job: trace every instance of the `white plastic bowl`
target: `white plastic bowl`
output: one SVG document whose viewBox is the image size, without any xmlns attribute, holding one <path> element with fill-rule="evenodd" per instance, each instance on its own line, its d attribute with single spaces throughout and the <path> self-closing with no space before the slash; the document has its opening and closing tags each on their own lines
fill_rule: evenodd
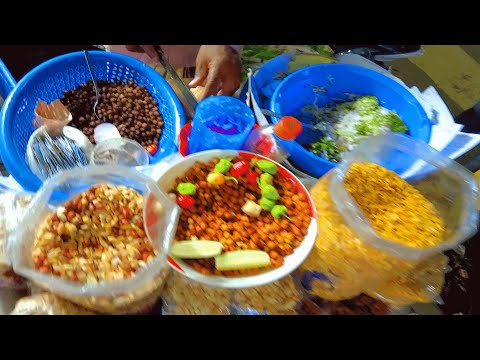
<svg viewBox="0 0 480 360">
<path fill-rule="evenodd" d="M 198 272 L 182 260 L 169 257 L 168 261 L 172 268 L 188 278 L 206 285 L 225 288 L 244 288 L 260 286 L 276 281 L 288 275 L 304 262 L 313 247 L 316 238 L 317 230 L 316 210 L 312 200 L 307 190 L 295 176 L 285 168 L 279 164 L 275 163 L 279 168 L 279 173 L 293 181 L 297 188 L 298 192 L 302 192 L 305 194 L 310 206 L 310 212 L 311 222 L 306 236 L 299 247 L 290 255 L 286 256 L 284 263 L 281 267 L 255 275 L 250 275 L 234 277 L 227 277 L 212 275 L 204 275 Z M 166 192 L 170 191 L 173 187 L 176 178 L 181 176 L 197 162 L 207 162 L 214 158 L 233 157 L 240 155 L 247 158 L 251 158 L 255 157 L 270 160 L 260 155 L 248 152 L 229 150 L 210 150 L 193 154 L 179 160 L 171 165 L 169 169 L 162 174 L 158 180 L 159 187 Z"/>
</svg>

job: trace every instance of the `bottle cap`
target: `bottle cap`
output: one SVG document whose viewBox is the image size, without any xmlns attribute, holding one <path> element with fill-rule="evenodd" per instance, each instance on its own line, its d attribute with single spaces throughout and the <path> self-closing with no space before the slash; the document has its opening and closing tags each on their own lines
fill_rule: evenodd
<svg viewBox="0 0 480 360">
<path fill-rule="evenodd" d="M 277 136 L 283 140 L 293 140 L 301 133 L 303 128 L 302 124 L 299 120 L 292 116 L 284 116 L 278 123 L 274 125 L 274 132 Z"/>
</svg>

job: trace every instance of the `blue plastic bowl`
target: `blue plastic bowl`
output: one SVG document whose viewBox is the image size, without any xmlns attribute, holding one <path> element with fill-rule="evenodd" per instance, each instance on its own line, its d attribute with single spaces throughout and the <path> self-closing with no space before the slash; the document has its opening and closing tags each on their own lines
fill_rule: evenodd
<svg viewBox="0 0 480 360">
<path fill-rule="evenodd" d="M 32 124 L 36 104 L 39 99 L 49 102 L 60 98 L 65 90 L 70 90 L 91 79 L 85 60 L 83 52 L 74 52 L 51 59 L 33 69 L 15 85 L 11 76 L 0 63 L 0 79 L 5 78 L 10 81 L 0 81 L 0 90 L 7 93 L 14 84 L 13 89 L 5 100 L 0 117 L 0 154 L 6 168 L 19 184 L 28 191 L 36 192 L 41 186 L 43 182 L 32 173 L 26 161 L 26 146 L 29 138 L 35 129 Z M 96 80 L 121 81 L 134 81 L 140 85 L 144 85 L 151 95 L 158 103 L 158 108 L 164 119 L 164 127 L 159 143 L 159 150 L 151 159 L 151 163 L 157 163 L 163 158 L 177 151 L 178 137 L 181 128 L 187 121 L 181 104 L 172 88 L 159 73 L 146 64 L 134 58 L 125 55 L 101 51 L 90 51 L 90 60 Z"/>
<path fill-rule="evenodd" d="M 307 67 L 299 70 L 287 76 L 276 89 L 271 99 L 270 110 L 281 115 L 287 115 L 298 116 L 304 106 L 315 104 L 320 107 L 327 105 L 339 99 L 348 100 L 354 95 L 362 96 L 367 95 L 376 96 L 382 106 L 397 113 L 402 118 L 408 129 L 408 134 L 412 137 L 428 143 L 430 139 L 432 125 L 420 103 L 406 88 L 392 79 L 378 72 L 360 66 L 345 64 L 321 64 Z M 298 165 L 314 176 L 320 177 L 337 165 L 335 163 L 328 161 L 314 154 L 303 147 L 299 143 L 292 141 L 281 141 L 282 145 L 290 154 L 291 159 Z M 321 93 L 313 91 L 314 85 L 327 91 Z M 274 124 L 281 119 L 272 117 Z"/>
</svg>

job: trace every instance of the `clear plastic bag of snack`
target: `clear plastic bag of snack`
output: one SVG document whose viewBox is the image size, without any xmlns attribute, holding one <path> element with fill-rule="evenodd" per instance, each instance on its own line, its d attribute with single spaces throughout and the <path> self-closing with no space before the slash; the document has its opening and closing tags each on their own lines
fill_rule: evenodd
<svg viewBox="0 0 480 360">
<path fill-rule="evenodd" d="M 165 288 L 162 294 L 163 306 L 163 315 L 229 315 L 229 307 L 231 303 L 233 294 L 233 290 L 220 288 L 210 287 L 193 281 L 181 275 L 176 271 L 172 271 L 167 280 Z"/>
<path fill-rule="evenodd" d="M 233 300 L 232 309 L 235 309 L 236 313 L 250 315 L 255 312 L 259 315 L 263 314 L 274 315 L 297 315 L 297 307 L 300 303 L 301 295 L 296 285 L 292 276 L 287 276 L 277 281 L 263 286 L 235 290 Z"/>
<path fill-rule="evenodd" d="M 13 310 L 9 315 L 94 315 L 96 314 L 61 298 L 53 294 L 44 292 L 43 293 L 25 297 L 18 300 Z"/>
<path fill-rule="evenodd" d="M 212 287 L 190 280 L 176 272 L 172 272 L 167 281 L 162 297 L 163 301 L 163 314 L 168 315 L 293 315 L 297 314 L 296 309 L 301 299 L 301 295 L 292 277 L 288 276 L 273 283 L 257 287 L 241 289 L 228 289 Z"/>
<path fill-rule="evenodd" d="M 155 304 L 160 295 L 168 271 L 167 256 L 175 231 L 180 209 L 150 178 L 130 168 L 113 166 L 90 167 L 64 172 L 47 181 L 36 195 L 16 231 L 11 234 L 8 244 L 8 251 L 14 270 L 40 287 L 57 295 L 93 311 L 113 314 L 142 312 Z M 57 200 L 61 196 L 65 201 Z"/>
<path fill-rule="evenodd" d="M 399 307 L 408 305 L 414 303 L 430 303 L 440 295 L 445 281 L 444 272 L 449 260 L 450 259 L 442 253 L 427 258 L 419 263 L 414 269 L 409 272 L 392 278 L 376 287 L 376 289 L 366 292 L 371 296 L 391 305 Z"/>
<path fill-rule="evenodd" d="M 398 277 L 411 277 L 423 268 L 424 260 L 453 248 L 473 235 L 477 229 L 478 214 L 476 210 L 477 184 L 472 174 L 451 159 L 445 157 L 426 144 L 404 135 L 396 134 L 388 134 L 367 139 L 345 157 L 338 167 L 327 174 L 310 190 L 318 213 L 318 236 L 312 252 L 302 266 L 305 287 L 310 293 L 331 301 L 349 299 L 366 292 L 370 293 Z M 405 281 L 396 281 L 399 285 L 394 299 L 393 292 L 389 302 L 403 303 L 405 298 L 398 294 L 409 290 L 404 288 Z M 389 170 L 399 174 L 408 184 L 391 176 Z M 423 296 L 409 297 L 412 302 L 428 300 Z M 442 261 L 436 263 L 437 268 L 442 268 Z M 435 286 L 442 285 L 437 280 Z"/>
<path fill-rule="evenodd" d="M 14 273 L 8 256 L 7 255 L 7 242 L 9 234 L 16 229 L 18 223 L 22 217 L 26 208 L 29 204 L 33 197 L 33 194 L 24 192 L 19 192 L 15 190 L 1 187 L 0 190 L 0 288 L 25 289 L 26 287 L 25 279 Z"/>
</svg>

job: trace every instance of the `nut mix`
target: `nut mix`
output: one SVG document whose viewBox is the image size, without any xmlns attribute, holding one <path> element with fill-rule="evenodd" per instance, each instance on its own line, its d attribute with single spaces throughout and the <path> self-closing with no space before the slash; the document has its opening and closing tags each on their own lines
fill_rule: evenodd
<svg viewBox="0 0 480 360">
<path fill-rule="evenodd" d="M 72 114 L 73 118 L 71 125 L 83 131 L 86 136 L 94 143 L 94 128 L 104 122 L 113 123 L 118 129 L 122 137 L 126 137 L 136 141 L 146 148 L 154 145 L 158 145 L 164 123 L 162 116 L 159 111 L 157 103 L 144 86 L 140 86 L 133 81 L 125 83 L 101 80 L 97 82 L 100 97 L 97 110 L 100 120 L 93 114 L 93 105 L 95 101 L 95 92 L 91 81 L 87 82 L 72 90 L 65 91 L 61 101 Z"/>
<path fill-rule="evenodd" d="M 135 190 L 122 186 L 116 186 L 108 184 L 102 184 L 93 187 L 77 196 L 48 216 L 37 234 L 33 248 L 32 255 L 35 266 L 39 271 L 82 283 L 94 283 L 125 278 L 133 276 L 138 269 L 144 266 L 155 257 L 156 252 L 145 232 L 143 216 L 143 197 Z"/>
<path fill-rule="evenodd" d="M 418 261 L 403 259 L 368 244 L 347 225 L 342 215 L 337 209 L 329 192 L 329 180 L 332 173 L 327 173 L 310 191 L 318 213 L 318 235 L 313 250 L 302 266 L 302 270 L 313 271 L 325 275 L 327 280 L 312 280 L 312 293 L 324 299 L 334 301 L 352 298 L 367 290 L 375 288 L 392 277 L 407 273 L 417 265 Z M 414 188 L 394 173 L 374 164 L 368 163 L 357 163 L 352 165 L 346 176 L 344 185 L 370 222 L 374 230 L 387 239 L 398 242 L 413 248 L 419 248 L 435 245 L 443 241 L 444 225 L 442 220 L 431 203 Z"/>
<path fill-rule="evenodd" d="M 268 253 L 270 260 L 268 265 L 264 269 L 280 267 L 284 261 L 284 257 L 290 255 L 300 245 L 307 233 L 310 222 L 310 208 L 305 194 L 297 191 L 294 184 L 288 179 L 281 175 L 274 163 L 264 160 L 237 157 L 228 159 L 214 159 L 206 163 L 198 162 L 185 173 L 181 178 L 177 178 L 174 184 L 178 204 L 183 208 L 175 237 L 175 241 L 185 241 L 194 238 L 221 242 L 224 252 L 239 252 L 247 250 Z M 240 267 L 236 270 L 219 271 L 215 258 L 184 259 L 196 270 L 207 275 L 211 274 L 229 276 L 259 273 L 263 269 Z"/>
</svg>

